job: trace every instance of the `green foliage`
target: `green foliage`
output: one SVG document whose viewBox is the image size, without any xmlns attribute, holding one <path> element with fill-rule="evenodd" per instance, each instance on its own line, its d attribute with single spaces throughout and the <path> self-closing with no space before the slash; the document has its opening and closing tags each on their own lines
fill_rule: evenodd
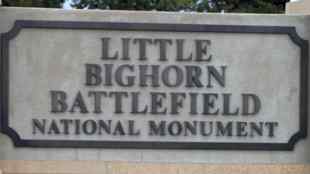
<svg viewBox="0 0 310 174">
<path fill-rule="evenodd" d="M 250 1 L 246 0 L 235 0 L 239 2 L 235 3 L 233 7 L 228 10 L 231 12 L 243 12 L 248 13 L 252 12 L 259 13 L 280 13 L 284 12 L 285 7 L 285 3 L 288 1 L 281 0 L 283 1 L 277 0 L 279 1 L 263 0 L 254 0 Z"/>
<path fill-rule="evenodd" d="M 196 7 L 196 11 L 203 12 L 201 11 L 215 12 L 219 12 L 223 10 L 226 12 L 247 13 L 283 13 L 285 8 L 285 3 L 289 1 L 287 0 L 212 0 L 214 1 L 207 0 L 203 0 L 198 2 Z"/>
<path fill-rule="evenodd" d="M 226 12 L 251 13 L 282 13 L 285 7 L 285 3 L 289 0 L 73 0 L 72 6 L 79 9 L 85 9 L 83 8 L 94 9 L 104 9 L 127 10 L 146 10 L 169 11 L 186 11 L 209 12 L 220 12 L 223 10 Z M 61 8 L 62 3 L 66 0 L 3 0 L 3 5 L 8 6 L 34 7 Z"/>
<path fill-rule="evenodd" d="M 194 1 L 190 0 L 158 0 L 154 2 L 156 3 L 154 10 L 165 11 L 173 11 L 188 10 L 192 10 L 193 4 L 194 6 Z"/>
<path fill-rule="evenodd" d="M 65 0 L 3 0 L 3 5 L 5 6 L 9 6 L 26 7 L 37 7 L 54 8 L 61 8 L 61 6 L 64 1 Z"/>
<path fill-rule="evenodd" d="M 106 9 L 129 10 L 147 10 L 170 11 L 180 11 L 182 10 L 187 11 L 210 12 L 220 12 L 223 10 L 226 12 L 234 12 L 257 13 L 280 13 L 284 11 L 285 3 L 289 0 L 73 0 L 73 6 L 80 9 L 88 8 L 89 9 Z"/>
<path fill-rule="evenodd" d="M 77 8 L 81 9 L 85 8 L 92 9 L 118 9 L 137 10 L 148 10 L 152 9 L 152 0 L 130 0 L 126 1 L 118 0 L 74 0 L 74 6 Z"/>
<path fill-rule="evenodd" d="M 73 0 L 73 6 L 80 9 L 88 8 L 89 9 L 105 9 L 126 10 L 150 10 L 169 11 L 176 11 L 189 8 L 193 3 L 193 1 L 191 0 Z"/>
</svg>

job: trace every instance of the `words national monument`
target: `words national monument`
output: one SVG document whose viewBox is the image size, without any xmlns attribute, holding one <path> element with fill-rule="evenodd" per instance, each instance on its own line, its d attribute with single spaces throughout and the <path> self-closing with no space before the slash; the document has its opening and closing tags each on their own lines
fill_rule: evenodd
<svg viewBox="0 0 310 174">
<path fill-rule="evenodd" d="M 13 65 L 19 67 L 16 75 L 29 82 L 18 81 L 16 86 L 23 84 L 23 90 L 18 90 L 15 100 L 31 101 L 14 104 L 17 112 L 6 113 L 7 107 L 3 111 L 3 132 L 11 136 L 16 146 L 45 147 L 113 147 L 128 148 L 225 149 L 278 150 L 291 150 L 296 142 L 306 136 L 307 124 L 306 120 L 308 48 L 308 42 L 299 37 L 294 27 L 243 26 L 225 25 L 162 24 L 148 23 L 135 23 L 48 21 L 17 20 L 10 31 L 2 35 L 3 63 L 9 62 L 11 56 L 26 55 L 28 51 L 34 49 L 23 43 L 23 37 L 30 35 L 45 47 L 38 47 L 42 52 L 32 51 L 28 61 Z M 65 48 L 62 53 L 48 46 L 54 44 L 47 38 L 36 37 L 37 33 L 45 32 L 44 28 L 49 29 L 47 34 L 54 38 L 54 42 L 64 43 L 68 36 L 58 33 L 61 29 L 66 33 L 71 30 L 80 45 L 74 48 Z M 287 52 L 283 51 L 276 54 L 270 54 L 272 48 L 266 43 L 257 48 L 262 38 L 268 42 L 275 36 L 279 37 L 274 41 L 278 46 L 280 41 Z M 9 89 L 10 80 L 9 69 L 4 69 L 3 78 L 9 82 L 3 85 L 3 103 L 9 103 L 10 97 L 5 97 Z M 269 71 L 274 71 L 274 75 L 284 74 L 289 68 L 294 78 L 273 79 Z M 287 120 L 291 120 L 292 114 L 294 118 L 290 129 L 286 124 Z M 15 114 L 22 112 L 24 122 L 20 123 L 19 117 Z M 17 44 L 12 49 L 9 45 L 13 43 Z M 19 49 L 19 44 L 25 45 L 23 49 Z M 224 49 L 222 47 L 226 44 L 231 46 Z M 284 113 L 289 107 L 294 109 Z M 55 56 L 59 53 L 69 55 Z M 12 116 L 12 125 L 8 124 Z M 248 50 L 250 54 L 243 52 Z M 246 46 L 242 44 L 248 42 Z"/>
<path fill-rule="evenodd" d="M 198 14 L 113 11 L 93 12 L 55 10 L 0 8 L 0 102 L 0 159 L 7 160 L 87 159 L 95 151 L 96 159 L 113 160 L 175 162 L 182 160 L 186 162 L 229 163 L 234 159 L 236 163 L 310 163 L 309 137 L 308 98 L 310 20 L 309 16 L 261 15 L 210 15 Z M 121 157 L 111 154 L 115 152 Z"/>
</svg>

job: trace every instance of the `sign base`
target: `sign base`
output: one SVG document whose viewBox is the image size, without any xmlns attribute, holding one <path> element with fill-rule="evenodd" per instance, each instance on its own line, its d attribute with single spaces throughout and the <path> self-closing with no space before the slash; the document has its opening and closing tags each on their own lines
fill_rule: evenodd
<svg viewBox="0 0 310 174">
<path fill-rule="evenodd" d="M 167 164 L 153 163 L 137 163 L 117 162 L 95 161 L 10 161 L 6 160 L 4 161 L 0 161 L 0 167 L 3 171 L 2 174 L 14 173 L 15 174 L 27 174 L 36 173 L 45 174 L 49 173 L 60 174 L 66 173 L 77 174 L 87 173 L 96 174 L 121 174 L 126 173 L 131 174 L 146 174 L 144 173 L 153 174 L 159 173 L 172 174 L 201 174 L 205 173 L 220 174 L 255 174 L 259 171 L 260 174 L 308 174 L 310 171 L 310 165 L 223 165 L 201 164 L 187 164 L 171 163 Z"/>
</svg>

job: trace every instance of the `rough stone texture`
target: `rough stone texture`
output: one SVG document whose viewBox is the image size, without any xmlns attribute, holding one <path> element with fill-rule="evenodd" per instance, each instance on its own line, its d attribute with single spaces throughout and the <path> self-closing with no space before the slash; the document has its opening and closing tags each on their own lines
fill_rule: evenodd
<svg viewBox="0 0 310 174">
<path fill-rule="evenodd" d="M 310 165 L 219 165 L 197 164 L 183 164 L 169 163 L 165 164 L 161 163 L 137 163 L 115 162 L 91 161 L 0 161 L 0 168 L 3 169 L 3 174 L 86 174 L 144 174 L 146 173 L 151 174 L 204 174 L 208 173 L 217 174 L 288 174 L 309 174 L 310 170 Z"/>
<path fill-rule="evenodd" d="M 237 135 L 230 138 L 211 136 L 206 139 L 211 142 L 221 141 L 226 142 L 269 142 L 286 143 L 294 133 L 298 132 L 299 74 L 299 59 L 300 49 L 285 35 L 237 34 L 205 33 L 185 33 L 158 32 L 102 31 L 84 30 L 74 31 L 58 30 L 24 29 L 10 43 L 10 111 L 9 115 L 10 121 L 10 127 L 14 128 L 23 139 L 50 139 L 65 140 L 69 138 L 73 139 L 86 140 L 153 141 L 206 141 L 204 137 L 179 136 L 173 137 L 169 136 L 161 137 L 148 136 L 148 120 L 186 121 L 197 120 L 207 121 L 214 120 L 226 122 L 230 120 L 265 121 L 278 121 L 279 126 L 276 131 L 276 138 L 270 138 L 266 136 L 240 139 Z M 184 52 L 188 54 L 194 50 L 193 45 L 195 38 L 212 40 L 212 49 L 213 61 L 206 63 L 202 63 L 193 61 L 185 65 L 199 66 L 202 70 L 201 79 L 208 79 L 205 66 L 227 66 L 226 71 L 225 88 L 219 87 L 218 83 L 214 83 L 214 88 L 203 91 L 196 88 L 186 88 L 183 82 L 180 88 L 170 88 L 165 86 L 160 82 L 161 87 L 155 92 L 171 92 L 200 93 L 205 92 L 220 93 L 216 104 L 222 113 L 221 93 L 232 93 L 233 107 L 241 107 L 241 93 L 253 93 L 260 97 L 262 108 L 258 114 L 252 117 L 235 116 L 238 118 L 219 116 L 215 117 L 199 116 L 194 117 L 189 115 L 190 99 L 184 100 L 184 107 L 180 110 L 177 118 L 171 115 L 158 116 L 147 113 L 143 116 L 130 114 L 131 106 L 131 99 L 124 100 L 122 108 L 124 112 L 119 118 L 114 112 L 115 105 L 112 98 L 106 98 L 102 100 L 103 114 L 92 114 L 91 100 L 87 96 L 87 92 L 91 90 L 116 91 L 134 91 L 138 88 L 141 95 L 140 106 L 146 104 L 150 107 L 151 100 L 149 94 L 151 88 L 142 88 L 137 85 L 130 88 L 120 87 L 114 83 L 113 88 L 99 86 L 95 88 L 85 86 L 85 63 L 101 65 L 107 63 L 113 63 L 115 67 L 126 64 L 141 65 L 146 63 L 137 60 L 138 54 L 138 47 L 131 44 L 131 61 L 105 61 L 100 59 L 101 55 L 100 37 L 111 37 L 111 53 L 121 48 L 121 38 L 125 37 L 136 38 L 156 38 L 185 39 L 187 44 Z M 31 122 L 33 118 L 37 119 L 46 118 L 78 118 L 82 120 L 93 119 L 114 120 L 121 119 L 126 127 L 126 120 L 135 120 L 135 127 L 141 129 L 141 136 L 108 136 L 104 137 L 97 134 L 91 135 L 80 134 L 78 138 L 71 134 L 67 135 L 33 135 Z M 62 90 L 67 92 L 67 96 L 69 101 L 76 97 L 77 92 L 81 91 L 88 109 L 90 113 L 86 114 L 50 114 L 50 90 Z M 160 65 L 160 72 L 166 66 L 161 62 L 157 60 L 158 51 L 157 46 L 149 47 L 147 65 Z M 175 50 L 172 45 L 168 52 L 169 61 L 165 62 L 166 65 L 178 65 L 182 70 L 185 63 L 175 62 Z M 135 72 L 129 74 L 139 78 L 138 66 L 134 66 Z M 277 74 L 287 74 L 289 71 L 289 78 L 279 78 Z M 167 101 L 162 105 L 167 105 L 170 113 L 169 101 L 170 98 L 167 94 Z M 201 80 L 205 86 L 207 80 Z M 265 126 L 264 135 L 268 132 Z M 272 49 L 277 44 L 277 50 Z M 202 101 L 202 97 L 200 96 L 198 102 Z M 28 100 L 32 102 L 23 102 Z"/>
<path fill-rule="evenodd" d="M 249 164 L 258 163 L 264 164 L 271 163 L 300 163 L 305 164 L 310 163 L 310 138 L 300 141 L 296 146 L 294 151 L 225 151 L 203 150 L 144 150 L 112 149 L 62 149 L 48 148 L 50 149 L 38 148 L 15 148 L 12 144 L 11 139 L 5 135 L 0 134 L 0 160 L 7 160 L 95 160 L 118 161 L 145 162 L 172 163 L 199 163 L 222 164 L 236 164 L 245 163 Z M 164 13 L 146 12 L 114 11 L 80 11 L 82 10 L 71 11 L 51 9 L 33 9 L 11 8 L 0 7 L 0 33 L 9 31 L 16 19 L 41 20 L 85 21 L 102 21 L 125 22 L 141 22 L 164 23 L 210 24 L 229 25 L 256 25 L 279 26 L 296 26 L 298 34 L 303 38 L 310 40 L 310 16 L 265 15 L 258 15 L 248 14 L 244 15 L 234 14 L 225 15 L 219 14 L 175 13 L 162 12 Z M 159 170 L 163 170 L 162 174 L 171 170 L 171 173 L 181 173 L 187 170 L 193 173 L 197 170 L 202 171 L 223 173 L 228 171 L 231 173 L 241 172 L 246 173 L 251 170 L 256 171 L 274 171 L 272 173 L 282 173 L 299 170 L 304 173 L 310 169 L 303 166 L 292 166 L 287 168 L 286 166 L 253 166 L 252 170 L 244 166 L 226 166 L 210 165 L 189 165 L 194 167 L 186 168 L 187 165 L 175 164 L 168 165 L 150 164 L 142 167 L 138 166 L 134 167 L 135 163 L 130 164 L 126 163 L 108 163 L 110 167 L 104 167 L 106 163 L 100 163 L 104 171 L 109 170 L 109 173 L 129 173 L 128 165 L 131 171 L 146 171 L 150 172 L 154 170 L 154 174 Z M 4 167 L 12 167 L 14 166 L 2 161 Z M 47 167 L 52 165 L 45 165 L 43 161 L 39 166 Z M 33 162 L 29 167 L 34 166 Z M 84 164 L 83 162 L 79 163 L 76 164 Z M 86 167 L 81 170 L 88 169 Z M 22 167 L 20 172 L 23 172 Z M 273 38 L 276 40 L 280 38 Z M 31 164 L 26 162 L 24 164 Z M 92 165 L 97 163 L 95 161 Z"/>
<path fill-rule="evenodd" d="M 286 6 L 286 13 L 289 14 L 310 14 L 310 1 L 308 0 L 299 0 L 301 1 L 291 2 L 287 3 Z"/>
</svg>

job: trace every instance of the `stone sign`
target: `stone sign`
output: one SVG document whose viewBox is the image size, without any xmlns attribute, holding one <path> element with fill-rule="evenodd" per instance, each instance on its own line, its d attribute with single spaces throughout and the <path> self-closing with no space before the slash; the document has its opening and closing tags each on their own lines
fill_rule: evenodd
<svg viewBox="0 0 310 174">
<path fill-rule="evenodd" d="M 290 26 L 179 24 L 155 23 L 108 22 L 28 20 L 16 20 L 11 29 L 1 35 L 1 131 L 12 139 L 15 146 L 32 147 L 128 148 L 149 149 L 202 149 L 237 150 L 293 150 L 296 143 L 307 136 L 308 42 L 296 34 L 296 27 Z"/>
</svg>

